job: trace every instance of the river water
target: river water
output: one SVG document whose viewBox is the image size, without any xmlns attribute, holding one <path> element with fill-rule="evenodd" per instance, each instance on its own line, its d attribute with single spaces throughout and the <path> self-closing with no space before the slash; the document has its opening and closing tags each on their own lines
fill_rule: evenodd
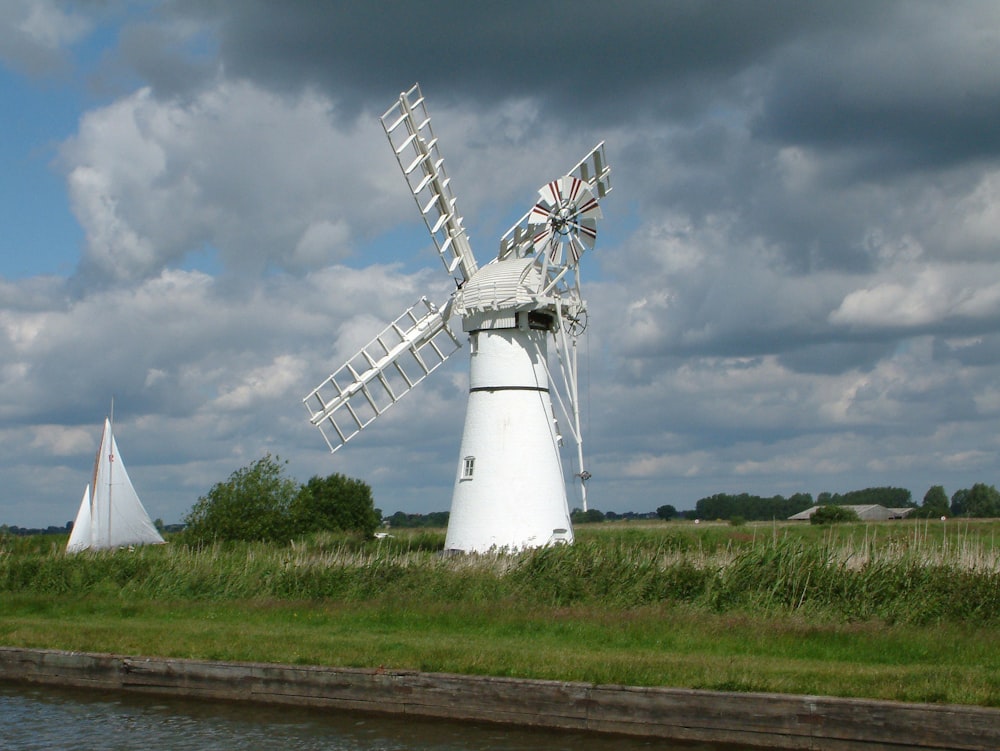
<svg viewBox="0 0 1000 751">
<path fill-rule="evenodd" d="M 511 728 L 493 725 L 396 718 L 338 711 L 189 700 L 113 692 L 74 690 L 0 683 L 0 750 L 5 751 L 49 751 L 54 748 L 69 751 L 535 751 L 635 751 L 654 748 L 665 751 L 722 751 L 733 747 L 613 737 L 585 733 Z"/>
</svg>

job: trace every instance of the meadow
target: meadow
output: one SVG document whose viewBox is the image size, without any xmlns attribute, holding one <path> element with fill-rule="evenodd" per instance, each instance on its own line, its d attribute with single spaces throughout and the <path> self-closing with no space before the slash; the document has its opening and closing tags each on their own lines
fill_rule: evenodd
<svg viewBox="0 0 1000 751">
<path fill-rule="evenodd" d="M 444 530 L 397 530 L 381 541 L 322 534 L 289 545 L 241 544 L 190 546 L 174 540 L 168 545 L 66 556 L 61 537 L 0 538 L 0 645 L 196 658 L 418 670 L 623 684 L 828 695 L 1000 706 L 1000 522 L 989 520 L 934 520 L 830 525 L 625 522 L 578 525 L 576 544 L 509 555 L 444 556 Z"/>
</svg>

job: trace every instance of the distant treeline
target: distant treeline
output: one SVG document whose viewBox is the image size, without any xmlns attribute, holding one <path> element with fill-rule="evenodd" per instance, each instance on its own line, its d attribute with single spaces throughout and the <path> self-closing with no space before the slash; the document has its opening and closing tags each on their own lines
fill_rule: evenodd
<svg viewBox="0 0 1000 751">
<path fill-rule="evenodd" d="M 721 493 L 696 501 L 695 516 L 702 519 L 731 519 L 740 518 L 748 521 L 785 519 L 815 505 L 812 495 L 807 493 L 797 493 L 788 498 L 778 495 L 766 498 L 745 493 L 734 495 Z"/>
<path fill-rule="evenodd" d="M 397 512 L 383 519 L 384 525 L 393 528 L 428 528 L 447 527 L 449 519 L 449 512 L 445 511 L 432 512 L 427 514 L 411 513 Z M 630 511 L 621 513 L 610 511 L 606 513 L 596 509 L 591 509 L 585 512 L 578 508 L 574 508 L 571 513 L 571 521 L 576 524 L 610 521 L 635 520 L 664 518 L 656 512 L 636 512 Z M 674 510 L 669 516 L 677 515 Z"/>
<path fill-rule="evenodd" d="M 620 513 L 612 511 L 604 512 L 597 509 L 588 509 L 586 512 L 579 508 L 574 508 L 571 513 L 571 520 L 573 524 L 595 523 L 606 521 L 618 521 L 643 520 L 661 518 L 671 518 L 668 516 L 663 516 L 657 512 L 639 512 L 629 511 Z M 674 511 L 671 516 L 677 514 Z"/>
<path fill-rule="evenodd" d="M 810 493 L 797 493 L 787 498 L 780 495 L 761 497 L 744 493 L 736 495 L 718 494 L 698 500 L 695 507 L 695 517 L 706 519 L 728 519 L 741 518 L 748 521 L 779 520 L 788 518 L 815 505 L 879 505 L 889 508 L 915 507 L 909 490 L 895 487 L 874 487 L 843 493 L 820 493 L 814 500 Z"/>
<path fill-rule="evenodd" d="M 1000 517 L 1000 492 L 992 485 L 977 483 L 970 488 L 957 490 L 949 499 L 943 487 L 939 485 L 932 486 L 924 496 L 921 504 L 915 503 L 909 490 L 895 487 L 876 487 L 847 492 L 842 494 L 825 492 L 819 494 L 814 501 L 810 494 L 799 493 L 785 499 L 781 495 L 765 498 L 744 493 L 739 495 L 719 494 L 696 501 L 695 511 L 684 511 L 682 516 L 706 519 L 727 519 L 762 520 L 785 519 L 812 506 L 861 505 L 878 505 L 888 508 L 914 508 L 910 515 L 915 518 L 944 516 L 982 518 Z M 670 518 L 662 514 L 661 518 Z"/>
<path fill-rule="evenodd" d="M 66 522 L 65 526 L 57 526 L 53 525 L 43 528 L 38 528 L 22 527 L 15 525 L 0 525 L 0 537 L 5 535 L 16 536 L 50 535 L 61 534 L 69 534 L 73 526 L 73 520 Z M 165 532 L 179 532 L 184 528 L 184 524 L 164 524 L 161 519 L 156 519 L 153 524 L 161 534 Z"/>
<path fill-rule="evenodd" d="M 995 486 L 978 483 L 971 488 L 957 490 L 950 499 L 941 485 L 932 486 L 924 496 L 922 504 L 914 503 L 910 490 L 894 487 L 874 487 L 840 493 L 821 492 L 814 498 L 810 493 L 797 493 L 787 498 L 780 495 L 765 497 L 748 494 L 717 494 L 698 500 L 694 509 L 679 511 L 673 505 L 665 504 L 650 512 L 622 512 L 573 509 L 571 515 L 573 524 L 613 521 L 684 518 L 759 521 L 783 520 L 813 506 L 846 505 L 880 505 L 887 508 L 913 508 L 912 517 L 960 516 L 985 518 L 1000 517 L 1000 495 Z M 449 511 L 438 511 L 425 514 L 398 511 L 382 520 L 385 526 L 399 528 L 442 528 L 448 525 Z M 64 527 L 32 528 L 0 525 L 0 535 L 22 536 L 44 534 L 67 534 L 73 523 L 68 521 Z M 183 524 L 164 525 L 158 518 L 154 523 L 161 532 L 178 532 L 184 528 Z"/>
<path fill-rule="evenodd" d="M 15 536 L 24 536 L 48 534 L 68 534 L 72 527 L 72 521 L 68 521 L 63 527 L 51 525 L 45 528 L 26 528 L 15 525 L 0 525 L 0 536 L 8 535 Z"/>
<path fill-rule="evenodd" d="M 886 487 L 875 487 L 839 494 L 821 493 L 817 496 L 816 505 L 880 505 L 887 508 L 899 508 L 916 507 L 910 491 L 904 488 Z"/>
<path fill-rule="evenodd" d="M 427 514 L 423 514 L 413 513 L 409 514 L 401 511 L 398 511 L 390 516 L 383 519 L 383 523 L 392 528 L 415 528 L 446 527 L 448 524 L 450 513 L 446 511 L 431 512 Z"/>
</svg>

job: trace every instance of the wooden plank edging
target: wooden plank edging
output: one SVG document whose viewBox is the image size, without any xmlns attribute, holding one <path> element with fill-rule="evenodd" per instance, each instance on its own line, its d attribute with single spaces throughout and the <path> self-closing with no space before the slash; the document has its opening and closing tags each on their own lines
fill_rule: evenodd
<svg viewBox="0 0 1000 751">
<path fill-rule="evenodd" d="M 479 721 L 704 742 L 727 743 L 773 749 L 812 749 L 818 751 L 873 751 L 877 749 L 1000 749 L 1000 710 L 962 705 L 914 704 L 828 697 L 599 685 L 584 683 L 385 670 L 222 662 L 0 647 L 0 680 L 206 698 L 318 707 L 456 720 Z"/>
</svg>

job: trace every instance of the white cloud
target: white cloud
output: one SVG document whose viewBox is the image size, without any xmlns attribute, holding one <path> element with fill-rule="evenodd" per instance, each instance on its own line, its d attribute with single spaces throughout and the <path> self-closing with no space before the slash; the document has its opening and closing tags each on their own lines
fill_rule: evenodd
<svg viewBox="0 0 1000 751">
<path fill-rule="evenodd" d="M 56 49 L 79 38 L 90 26 L 89 22 L 80 16 L 64 12 L 53 3 L 46 0 L 36 0 L 30 3 L 19 3 L 15 1 L 13 5 L 27 6 L 27 15 L 16 25 L 18 29 L 35 42 L 44 47 L 51 49 Z"/>
<path fill-rule="evenodd" d="M 295 266 L 306 268 L 316 268 L 333 260 L 342 260 L 349 255 L 349 229 L 343 221 L 332 222 L 327 220 L 321 220 L 310 224 L 302 234 L 296 246 L 291 260 Z"/>
<path fill-rule="evenodd" d="M 218 398 L 205 405 L 205 409 L 209 411 L 221 410 L 226 411 L 267 408 L 267 403 L 278 399 L 290 400 L 302 390 L 302 374 L 307 364 L 303 359 L 288 355 L 279 355 L 270 363 L 253 369 L 238 378 L 237 385 L 233 387 L 226 385 L 221 387 L 221 393 Z"/>
<path fill-rule="evenodd" d="M 30 448 L 40 453 L 53 455 L 59 457 L 76 456 L 83 452 L 94 451 L 97 447 L 93 431 L 81 427 L 71 428 L 61 425 L 38 425 L 31 428 L 29 443 Z"/>
<path fill-rule="evenodd" d="M 995 259 L 1000 231 L 1000 170 L 989 170 L 983 174 L 973 189 L 949 206 L 947 211 L 942 213 L 940 225 L 934 229 L 933 237 L 942 247 L 961 257 L 976 259 Z"/>
<path fill-rule="evenodd" d="M 951 266 L 933 265 L 905 268 L 898 275 L 903 280 L 883 279 L 866 288 L 853 291 L 846 295 L 838 308 L 831 313 L 829 319 L 832 324 L 863 328 L 916 328 L 933 326 L 956 318 L 979 319 L 995 319 L 1000 317 L 1000 283 L 994 275 L 996 268 L 991 264 L 965 264 Z M 896 276 L 891 268 L 885 276 Z"/>
<path fill-rule="evenodd" d="M 147 278 L 208 246 L 214 248 L 228 269 L 258 272 L 270 266 L 298 269 L 316 268 L 348 255 L 347 242 L 355 233 L 364 235 L 380 215 L 381 197 L 370 177 L 370 155 L 375 148 L 385 157 L 376 127 L 337 129 L 331 120 L 332 103 L 312 92 L 288 100 L 246 85 L 220 81 L 191 100 L 158 100 L 148 87 L 84 116 L 77 136 L 63 146 L 60 158 L 66 170 L 74 210 L 88 237 L 82 267 L 91 282 L 104 278 L 123 280 Z M 387 160 L 379 160 L 383 172 L 391 166 Z"/>
</svg>

